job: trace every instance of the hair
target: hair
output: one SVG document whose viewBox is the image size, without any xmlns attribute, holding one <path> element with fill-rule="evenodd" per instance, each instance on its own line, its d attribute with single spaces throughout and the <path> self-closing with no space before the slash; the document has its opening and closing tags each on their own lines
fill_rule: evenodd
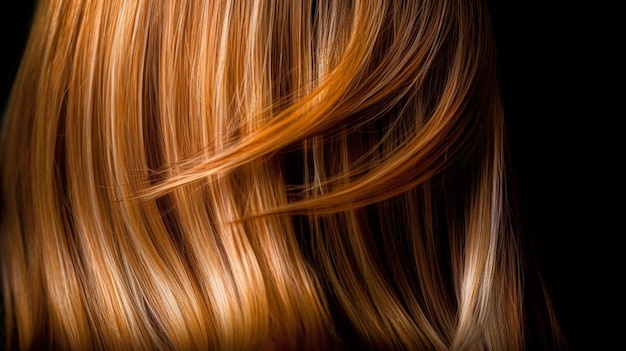
<svg viewBox="0 0 626 351">
<path fill-rule="evenodd" d="M 516 215 L 493 35 L 486 1 L 466 0 L 445 1 L 317 0 L 288 1 L 42 0 L 37 4 L 30 35 L 5 112 L 0 157 L 2 215 L 0 223 L 0 254 L 6 349 L 123 350 L 297 350 L 316 349 L 429 350 L 522 350 L 534 346 L 553 350 L 563 346 L 556 317 Z"/>
</svg>

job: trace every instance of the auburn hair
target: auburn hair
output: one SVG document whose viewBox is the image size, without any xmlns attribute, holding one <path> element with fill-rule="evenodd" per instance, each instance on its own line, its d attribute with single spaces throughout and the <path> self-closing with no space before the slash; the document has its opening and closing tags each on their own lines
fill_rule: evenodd
<svg viewBox="0 0 626 351">
<path fill-rule="evenodd" d="M 180 0 L 39 0 L 27 45 L 5 112 L 0 153 L 2 216 L 0 222 L 0 259 L 6 349 L 133 350 L 520 350 L 532 347 L 562 348 L 557 320 L 518 223 L 515 212 L 493 34 L 486 1 L 298 0 L 202 1 Z"/>
</svg>

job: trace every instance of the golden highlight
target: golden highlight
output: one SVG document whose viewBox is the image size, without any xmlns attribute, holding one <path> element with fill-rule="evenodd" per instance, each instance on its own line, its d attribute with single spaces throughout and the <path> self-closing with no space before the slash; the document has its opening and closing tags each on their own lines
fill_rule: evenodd
<svg viewBox="0 0 626 351">
<path fill-rule="evenodd" d="M 556 349 L 563 347 L 554 313 L 533 261 L 528 259 L 512 206 L 502 105 L 497 82 L 494 40 L 485 1 L 468 0 L 443 1 L 321 0 L 281 1 L 41 0 L 5 115 L 0 154 L 3 211 L 0 226 L 4 334 L 7 349 L 120 350 L 491 350 Z"/>
</svg>

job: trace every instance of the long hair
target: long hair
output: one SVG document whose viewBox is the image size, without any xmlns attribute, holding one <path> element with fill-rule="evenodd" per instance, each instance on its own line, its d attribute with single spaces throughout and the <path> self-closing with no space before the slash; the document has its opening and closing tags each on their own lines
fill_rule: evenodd
<svg viewBox="0 0 626 351">
<path fill-rule="evenodd" d="M 547 294 L 526 249 L 512 202 L 506 135 L 496 67 L 496 54 L 486 2 L 473 0 L 440 1 L 322 0 L 283 1 L 43 0 L 38 3 L 29 39 L 5 113 L 0 152 L 2 211 L 0 226 L 0 255 L 6 349 L 121 350 L 304 350 L 308 349 L 437 350 L 522 350 L 530 347 L 561 348 L 558 325 Z"/>
</svg>

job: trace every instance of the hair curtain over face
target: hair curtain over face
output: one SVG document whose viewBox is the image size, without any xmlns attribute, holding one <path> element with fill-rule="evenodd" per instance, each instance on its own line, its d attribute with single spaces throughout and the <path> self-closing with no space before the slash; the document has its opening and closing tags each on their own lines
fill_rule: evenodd
<svg viewBox="0 0 626 351">
<path fill-rule="evenodd" d="M 438 1 L 326 0 L 175 1 L 159 0 L 41 0 L 38 4 L 27 46 L 5 114 L 0 154 L 1 187 L 0 254 L 5 338 L 8 349 L 121 350 L 323 350 L 330 349 L 415 350 L 523 350 L 532 346 L 556 349 L 561 344 L 553 311 L 514 221 L 502 106 L 497 83 L 494 39 L 485 1 L 470 0 Z"/>
</svg>

